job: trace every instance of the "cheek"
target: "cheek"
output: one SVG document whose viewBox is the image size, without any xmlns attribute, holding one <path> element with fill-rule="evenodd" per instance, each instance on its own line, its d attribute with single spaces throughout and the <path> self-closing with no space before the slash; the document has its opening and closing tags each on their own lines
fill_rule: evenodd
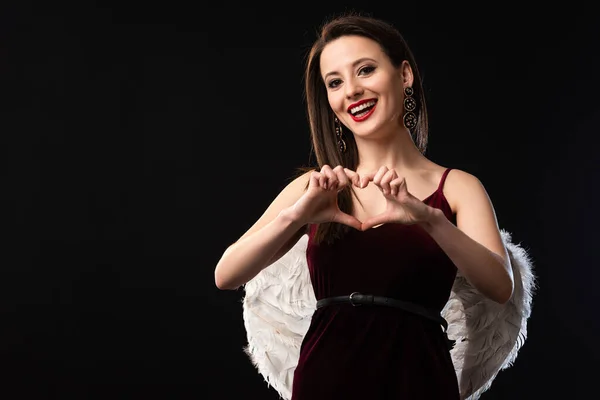
<svg viewBox="0 0 600 400">
<path fill-rule="evenodd" d="M 343 108 L 344 102 L 343 97 L 339 95 L 338 91 L 336 92 L 332 92 L 328 93 L 328 101 L 331 108 L 337 112 L 341 112 L 344 111 Z"/>
<path fill-rule="evenodd" d="M 402 112 L 403 110 L 403 97 L 402 93 L 397 91 L 392 88 L 394 87 L 389 86 L 387 92 L 385 96 L 386 103 L 386 107 L 389 111 Z"/>
</svg>

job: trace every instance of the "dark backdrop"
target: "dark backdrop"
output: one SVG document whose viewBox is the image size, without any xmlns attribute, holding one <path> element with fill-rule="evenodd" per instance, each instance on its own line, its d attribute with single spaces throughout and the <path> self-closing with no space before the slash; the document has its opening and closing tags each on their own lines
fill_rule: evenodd
<svg viewBox="0 0 600 400">
<path fill-rule="evenodd" d="M 350 6 L 284 3 L 275 4 L 110 2 L 84 0 L 77 2 L 4 1 L 0 15 L 2 107 L 3 258 L 0 282 L 0 398 L 5 399 L 277 399 L 243 353 L 242 291 L 218 291 L 212 274 L 222 251 L 255 221 L 298 166 L 312 162 L 302 94 L 303 61 L 316 29 L 326 16 Z M 595 13 L 572 4 L 526 8 L 526 3 L 478 6 L 455 6 L 391 1 L 388 9 L 359 3 L 352 6 L 397 24 L 413 48 L 424 77 L 431 115 L 429 157 L 438 163 L 463 169 L 481 178 L 494 203 L 501 226 L 528 249 L 534 260 L 540 283 L 529 325 L 529 337 L 512 369 L 501 372 L 485 399 L 574 398 L 596 390 L 598 371 L 598 256 L 598 172 L 597 139 L 600 123 L 599 32 Z"/>
</svg>

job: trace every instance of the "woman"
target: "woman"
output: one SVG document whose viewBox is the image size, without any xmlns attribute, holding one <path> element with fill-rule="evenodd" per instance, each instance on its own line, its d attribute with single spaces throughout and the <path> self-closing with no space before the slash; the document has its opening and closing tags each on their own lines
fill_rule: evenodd
<svg viewBox="0 0 600 400">
<path fill-rule="evenodd" d="M 439 314 L 449 297 L 457 270 L 484 295 L 501 304 L 509 301 L 513 290 L 512 268 L 497 223 L 493 207 L 480 180 L 467 172 L 438 165 L 424 156 L 427 140 L 427 114 L 421 79 L 413 55 L 399 32 L 386 22 L 365 16 L 347 15 L 332 20 L 325 25 L 311 50 L 307 65 L 305 86 L 312 140 L 319 168 L 303 173 L 284 188 L 254 225 L 225 251 L 215 270 L 216 285 L 222 289 L 234 289 L 242 286 L 289 251 L 305 233 L 310 236 L 306 252 L 311 280 L 318 303 L 302 345 L 292 387 L 292 399 L 459 399 L 459 389 L 445 335 L 440 326 Z"/>
</svg>

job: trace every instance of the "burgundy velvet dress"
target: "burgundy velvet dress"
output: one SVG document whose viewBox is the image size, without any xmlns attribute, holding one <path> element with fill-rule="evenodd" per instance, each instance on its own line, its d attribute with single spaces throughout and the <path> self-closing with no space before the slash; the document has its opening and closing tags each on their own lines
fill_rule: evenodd
<svg viewBox="0 0 600 400">
<path fill-rule="evenodd" d="M 292 400 L 365 400 L 394 399 L 418 400 L 422 399 L 459 400 L 459 389 L 446 338 L 439 324 L 397 308 L 378 306 L 353 306 L 349 304 L 337 304 L 317 309 L 313 315 L 310 326 L 303 341 L 293 383 Z M 333 245 L 317 244 L 312 241 L 316 226 L 311 227 L 307 251 L 307 260 L 316 300 L 333 296 L 348 295 L 354 292 L 390 297 L 413 302 L 440 312 L 447 302 L 457 271 L 454 264 L 431 237 L 418 225 L 386 224 L 363 232 L 354 230 Z M 441 209 L 453 223 L 454 217 L 442 190 L 449 168 L 444 173 L 437 190 L 422 201 L 431 206 Z"/>
</svg>

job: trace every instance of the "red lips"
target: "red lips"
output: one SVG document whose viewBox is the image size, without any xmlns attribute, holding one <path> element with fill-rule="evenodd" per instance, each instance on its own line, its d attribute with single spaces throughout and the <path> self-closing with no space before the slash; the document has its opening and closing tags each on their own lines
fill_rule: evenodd
<svg viewBox="0 0 600 400">
<path fill-rule="evenodd" d="M 350 113 L 351 113 L 351 109 L 366 103 L 374 101 L 375 103 L 376 101 L 376 99 L 372 98 L 370 99 L 364 99 L 359 101 L 352 104 L 347 108 L 347 112 Z"/>
<path fill-rule="evenodd" d="M 365 99 L 354 103 L 349 106 L 347 110 L 351 117 L 355 122 L 360 122 L 365 120 L 371 116 L 374 111 L 376 107 L 376 99 Z M 369 103 L 373 104 L 369 110 L 365 113 L 362 113 L 362 110 L 357 113 L 361 116 L 357 116 L 351 113 L 351 110 L 358 106 Z"/>
</svg>

